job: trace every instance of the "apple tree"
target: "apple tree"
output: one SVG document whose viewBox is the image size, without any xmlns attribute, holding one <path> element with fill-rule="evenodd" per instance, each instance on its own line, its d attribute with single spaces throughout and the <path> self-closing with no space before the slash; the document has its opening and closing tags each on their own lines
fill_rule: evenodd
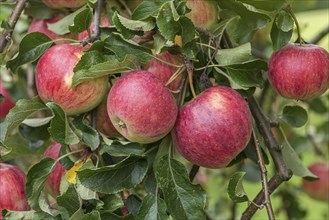
<svg viewBox="0 0 329 220">
<path fill-rule="evenodd" d="M 323 40 L 328 33 L 328 13 L 323 19 L 312 22 L 313 27 L 324 21 L 325 29 L 306 32 L 298 12 L 312 7 L 329 9 L 326 1 L 306 1 L 305 5 L 296 0 L 58 0 L 1 0 L 0 5 L 1 34 L 0 39 L 0 201 L 1 219 L 221 219 L 284 218 L 293 219 L 329 217 L 327 206 L 329 201 L 328 120 L 329 55 L 328 46 Z M 316 204 L 317 209 L 312 210 L 303 203 Z"/>
</svg>

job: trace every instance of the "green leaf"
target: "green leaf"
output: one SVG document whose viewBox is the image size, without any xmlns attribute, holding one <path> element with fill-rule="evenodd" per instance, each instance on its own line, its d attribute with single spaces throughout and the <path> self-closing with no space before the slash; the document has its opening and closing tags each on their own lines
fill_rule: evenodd
<svg viewBox="0 0 329 220">
<path fill-rule="evenodd" d="M 132 15 L 132 19 L 135 20 L 144 20 L 152 16 L 156 16 L 157 15 L 160 8 L 165 2 L 170 1 L 168 0 L 145 0 L 138 5 L 138 6 L 134 11 Z"/>
<path fill-rule="evenodd" d="M 40 194 L 44 187 L 44 185 L 47 179 L 50 174 L 54 169 L 56 165 L 56 161 L 48 157 L 43 159 L 38 163 L 32 166 L 30 170 L 28 171 L 26 179 L 26 195 L 28 199 L 28 202 L 31 208 L 37 211 L 41 210 L 39 206 L 38 200 L 40 196 Z"/>
<path fill-rule="evenodd" d="M 54 118 L 51 121 L 50 128 L 49 126 L 48 130 L 52 137 L 56 142 L 61 144 L 72 145 L 77 144 L 79 143 L 79 139 L 77 135 L 73 132 L 69 125 L 69 123 L 67 119 L 66 114 L 62 108 L 60 106 L 53 102 L 49 102 L 45 105 L 50 108 L 53 113 Z"/>
<path fill-rule="evenodd" d="M 215 37 L 216 36 L 222 36 L 225 30 L 230 23 L 235 20 L 239 18 L 239 16 L 231 16 L 231 17 L 224 19 L 223 19 L 218 23 L 214 25 L 212 29 L 214 30 L 212 31 Z"/>
<path fill-rule="evenodd" d="M 284 11 L 280 11 L 280 12 L 277 16 L 275 20 L 275 22 L 278 28 L 284 32 L 288 32 L 292 30 L 293 30 L 294 25 L 294 21 L 290 14 Z"/>
<path fill-rule="evenodd" d="M 132 20 L 124 17 L 120 15 L 116 12 L 115 13 L 115 14 L 119 19 L 122 25 L 126 28 L 132 31 L 144 31 L 142 32 L 150 31 L 155 28 L 155 24 L 151 19 L 143 20 Z"/>
<path fill-rule="evenodd" d="M 39 118 L 30 118 L 26 119 L 21 123 L 24 124 L 31 127 L 39 127 L 47 124 L 52 120 L 53 116 L 49 116 L 51 117 Z"/>
<path fill-rule="evenodd" d="M 24 121 L 27 117 L 36 112 L 41 110 L 45 110 L 48 109 L 41 100 L 38 96 L 37 96 L 33 98 L 28 100 L 29 99 L 22 99 L 17 102 L 15 107 L 11 109 L 11 110 L 5 119 L 1 124 L 0 122 L 0 131 L 1 129 L 0 138 L 0 142 L 3 143 L 7 136 L 7 134 L 11 132 Z"/>
<path fill-rule="evenodd" d="M 186 17 L 181 17 L 178 22 L 180 26 L 181 31 L 180 32 L 181 37 L 182 35 L 182 39 L 183 45 L 185 45 L 193 40 L 194 40 L 195 36 L 195 29 L 194 25 L 192 21 Z"/>
<path fill-rule="evenodd" d="M 80 198 L 73 185 L 70 185 L 66 192 L 63 194 L 57 197 L 56 200 L 58 207 L 58 208 L 61 212 L 62 219 L 68 219 L 73 215 L 81 208 L 82 204 L 81 198 Z M 83 211 L 81 209 L 81 216 L 83 215 Z"/>
<path fill-rule="evenodd" d="M 36 60 L 49 48 L 50 48 L 53 43 L 53 41 L 46 35 L 42 33 L 38 32 L 33 32 L 28 34 L 22 39 L 22 40 L 19 46 L 19 51 L 18 56 L 11 60 L 7 62 L 7 63 L 6 67 L 10 69 L 14 72 L 16 72 L 18 68 L 19 67 L 24 64 L 32 62 Z"/>
<path fill-rule="evenodd" d="M 106 210 L 112 212 L 124 206 L 124 203 L 120 195 L 118 194 L 111 194 L 109 195 L 105 195 L 102 199 L 102 200 L 104 203 L 104 210 Z"/>
<path fill-rule="evenodd" d="M 92 212 L 85 214 L 83 216 L 82 220 L 99 220 L 101 219 L 99 211 L 95 210 L 92 210 Z"/>
<path fill-rule="evenodd" d="M 166 206 L 164 201 L 158 196 L 156 196 L 152 194 L 148 194 L 143 200 L 143 201 L 139 210 L 137 214 L 136 219 L 145 219 L 160 220 L 169 219 L 169 217 L 166 212 Z"/>
<path fill-rule="evenodd" d="M 114 140 L 110 145 L 107 144 L 103 145 L 103 146 L 100 153 L 104 153 L 105 152 L 112 156 L 117 157 L 134 155 L 139 156 L 143 156 L 145 149 L 146 148 L 137 143 L 124 143 L 117 141 Z"/>
<path fill-rule="evenodd" d="M 92 190 L 98 192 L 109 193 L 115 193 L 125 189 L 133 188 L 142 181 L 147 171 L 147 161 L 144 159 L 133 159 L 129 158 L 119 163 L 112 166 L 106 166 L 101 168 L 95 169 L 87 169 L 76 172 L 80 180 L 82 185 Z"/>
<path fill-rule="evenodd" d="M 164 138 L 163 138 L 160 144 L 156 155 L 154 160 L 153 165 L 154 168 L 157 167 L 162 158 L 163 157 L 168 155 L 169 154 L 169 150 L 172 144 L 172 139 L 171 135 L 168 135 Z"/>
<path fill-rule="evenodd" d="M 2 157 L 7 155 L 11 153 L 12 149 L 10 147 L 4 146 L 0 143 L 0 159 L 2 159 Z"/>
<path fill-rule="evenodd" d="M 159 13 L 156 21 L 157 25 L 158 28 L 162 36 L 164 36 L 167 40 L 174 41 L 175 36 L 179 33 L 180 29 L 180 25 L 179 24 L 174 18 L 171 6 L 170 7 L 170 2 L 166 2 L 168 3 L 163 4 L 159 11 Z"/>
<path fill-rule="evenodd" d="M 253 71 L 239 70 L 230 68 L 226 68 L 231 79 L 242 88 L 245 89 L 247 89 L 251 87 L 258 87 L 262 88 L 264 84 L 265 80 L 265 78 L 264 80 L 260 71 Z"/>
<path fill-rule="evenodd" d="M 285 106 L 283 110 L 283 113 L 280 118 L 282 120 L 294 127 L 299 127 L 304 126 L 308 119 L 308 115 L 306 111 L 306 110 L 299 106 Z"/>
<path fill-rule="evenodd" d="M 170 213 L 174 219 L 178 219 L 182 220 L 187 219 L 193 219 L 197 220 L 206 218 L 204 209 L 206 204 L 206 196 L 204 191 L 200 185 L 193 185 L 189 180 L 188 175 L 186 169 L 183 164 L 166 156 L 160 160 L 155 169 L 156 178 L 159 186 L 162 190 L 167 207 Z"/>
<path fill-rule="evenodd" d="M 259 9 L 265 10 L 268 11 L 279 11 L 288 4 L 288 1 L 286 0 L 277 0 L 269 2 L 268 0 L 239 0 L 239 1 L 253 6 Z"/>
<path fill-rule="evenodd" d="M 89 30 L 89 28 L 92 22 L 93 13 L 91 8 L 86 8 L 86 9 L 82 11 L 74 17 L 74 24 L 70 26 L 69 27 L 69 31 L 73 33 L 80 33 L 86 30 Z"/>
<path fill-rule="evenodd" d="M 125 202 L 126 207 L 129 213 L 131 213 L 135 218 L 137 214 L 142 202 L 140 198 L 136 195 L 134 194 L 130 194 L 132 195 L 129 195 Z"/>
<path fill-rule="evenodd" d="M 250 43 L 246 43 L 237 47 L 229 49 L 222 49 L 218 51 L 215 57 L 216 60 L 219 66 L 227 66 L 244 63 L 254 59 L 251 53 L 251 47 Z"/>
<path fill-rule="evenodd" d="M 112 17 L 112 21 L 111 21 L 117 30 L 121 33 L 124 38 L 129 39 L 130 39 L 136 35 L 142 34 L 142 32 L 141 32 L 130 30 L 123 25 L 120 20 L 117 12 L 115 12 Z"/>
<path fill-rule="evenodd" d="M 16 219 L 23 220 L 40 219 L 55 220 L 55 218 L 44 212 L 36 211 L 32 210 L 30 211 L 8 211 L 6 214 L 4 219 L 9 219 L 7 220 Z M 0 218 L 1 216 L 1 211 L 0 213 Z"/>
<path fill-rule="evenodd" d="M 289 24 L 284 24 L 287 23 L 285 20 L 289 20 L 289 18 L 280 18 L 280 15 L 278 15 L 272 25 L 271 32 L 270 34 L 273 46 L 274 51 L 278 50 L 287 44 L 290 40 L 292 36 L 293 32 L 293 23 L 291 28 L 290 30 Z M 289 16 L 291 15 L 287 15 L 285 17 Z"/>
<path fill-rule="evenodd" d="M 245 192 L 242 184 L 243 178 L 246 173 L 244 172 L 236 172 L 231 178 L 228 185 L 228 192 L 229 196 L 233 202 L 238 203 L 244 202 L 249 200 L 248 197 Z"/>
</svg>

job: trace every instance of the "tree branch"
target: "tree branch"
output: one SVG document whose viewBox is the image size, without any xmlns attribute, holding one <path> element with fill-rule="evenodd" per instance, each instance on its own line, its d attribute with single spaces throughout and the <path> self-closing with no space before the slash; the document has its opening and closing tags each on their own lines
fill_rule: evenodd
<svg viewBox="0 0 329 220">
<path fill-rule="evenodd" d="M 2 53 L 5 49 L 8 43 L 9 41 L 10 43 L 12 33 L 20 16 L 26 5 L 26 2 L 29 0 L 18 0 L 12 13 L 7 23 L 9 27 L 9 29 L 4 29 L 2 34 L 0 37 L 0 53 Z"/>
<path fill-rule="evenodd" d="M 317 35 L 311 40 L 310 41 L 311 44 L 316 44 L 324 37 L 329 33 L 329 26 L 328 26 L 324 29 Z"/>
<path fill-rule="evenodd" d="M 190 181 L 193 182 L 194 179 L 199 170 L 200 166 L 193 164 L 193 165 L 190 171 L 189 176 Z"/>
</svg>

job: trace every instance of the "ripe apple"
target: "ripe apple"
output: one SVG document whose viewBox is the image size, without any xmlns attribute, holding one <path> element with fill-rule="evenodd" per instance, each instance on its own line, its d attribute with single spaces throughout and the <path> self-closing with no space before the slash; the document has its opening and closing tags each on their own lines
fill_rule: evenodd
<svg viewBox="0 0 329 220">
<path fill-rule="evenodd" d="M 25 189 L 26 177 L 24 173 L 16 166 L 4 163 L 0 163 L 0 219 L 2 219 L 1 215 L 2 209 L 6 209 L 14 211 L 24 211 L 30 209 L 27 200 L 25 193 Z"/>
<path fill-rule="evenodd" d="M 186 4 L 191 11 L 185 15 L 192 20 L 193 24 L 197 27 L 207 29 L 211 28 L 218 20 L 218 14 L 219 14 L 217 2 L 213 0 L 187 0 Z"/>
<path fill-rule="evenodd" d="M 90 111 L 98 105 L 102 100 L 107 90 L 107 76 L 84 82 L 79 85 L 73 90 L 71 86 L 74 73 L 73 70 L 75 66 L 80 59 L 84 48 L 80 46 L 65 44 L 59 44 L 50 48 L 43 54 L 38 62 L 36 69 L 36 85 L 39 96 L 44 102 L 53 101 L 60 105 L 68 115 L 78 114 Z"/>
<path fill-rule="evenodd" d="M 48 177 L 47 182 L 46 180 L 45 187 L 46 189 L 52 197 L 56 198 L 59 194 L 60 196 L 60 187 L 61 179 L 65 172 L 65 170 L 63 166 L 58 162 L 55 167 L 55 168 L 52 172 Z M 56 143 L 52 143 L 47 149 L 44 153 L 44 156 L 47 157 L 54 159 L 58 159 L 61 147 L 61 144 Z"/>
<path fill-rule="evenodd" d="M 174 98 L 170 92 L 156 76 L 146 71 L 133 71 L 122 76 L 115 82 L 108 95 L 107 108 L 110 119 L 115 127 L 124 137 L 133 142 L 143 143 L 142 144 L 154 142 L 162 138 L 170 132 L 175 122 L 177 114 L 177 106 Z"/>
<path fill-rule="evenodd" d="M 108 19 L 107 15 L 103 15 L 105 16 L 102 16 L 100 22 L 100 26 L 104 26 L 107 27 L 111 26 L 111 25 Z M 79 41 L 81 41 L 87 37 L 88 37 L 88 32 L 86 31 L 84 31 L 80 33 L 79 36 Z M 89 27 L 90 33 L 91 34 L 92 34 L 94 26 L 94 20 L 91 24 L 90 29 Z"/>
<path fill-rule="evenodd" d="M 231 88 L 223 86 L 216 86 L 207 89 L 197 97 L 186 104 L 179 110 L 178 116 L 172 134 L 174 143 L 181 155 L 192 163 L 209 168 L 220 168 L 225 166 L 243 150 L 249 141 L 252 130 L 252 118 L 251 113 L 246 102 L 241 95 Z"/>
<path fill-rule="evenodd" d="M 11 99 L 9 94 L 7 90 L 3 85 L 3 83 L 1 79 L 0 80 L 0 93 L 4 98 L 5 99 L 1 102 L 0 103 L 0 120 L 4 119 L 8 113 L 15 105 L 15 104 L 12 99 Z"/>
<path fill-rule="evenodd" d="M 325 201 L 329 202 L 329 162 L 318 162 L 314 163 L 308 167 L 311 172 L 320 178 L 321 179 L 311 182 L 304 180 L 303 181 L 303 188 L 306 194 L 310 196 L 312 198 L 316 200 Z"/>
<path fill-rule="evenodd" d="M 308 100 L 319 96 L 327 90 L 329 86 L 329 53 L 324 49 L 316 45 L 309 44 L 309 45 L 289 44 L 273 54 L 269 62 L 268 79 L 275 90 L 282 96 L 288 98 L 302 100 Z"/>
<path fill-rule="evenodd" d="M 156 76 L 165 84 L 166 84 L 172 75 L 176 72 L 178 68 L 171 66 L 160 61 L 154 58 L 152 58 L 150 62 L 145 65 L 145 71 L 146 69 L 149 73 L 150 72 Z M 172 64 L 177 65 L 182 65 L 183 61 L 181 57 L 177 55 L 173 55 L 166 51 L 155 56 L 159 58 L 161 58 L 160 59 Z M 175 91 L 179 89 L 180 83 L 185 73 L 181 73 L 174 81 L 167 85 L 167 86 L 170 90 Z"/>
<path fill-rule="evenodd" d="M 42 0 L 43 3 L 47 6 L 51 8 L 59 9 L 60 8 L 78 8 L 82 6 L 87 3 L 87 0 Z"/>
</svg>

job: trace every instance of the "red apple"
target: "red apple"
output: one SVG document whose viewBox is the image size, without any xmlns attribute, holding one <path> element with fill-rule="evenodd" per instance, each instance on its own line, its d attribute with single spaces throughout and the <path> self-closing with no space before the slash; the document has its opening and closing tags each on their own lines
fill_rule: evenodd
<svg viewBox="0 0 329 220">
<path fill-rule="evenodd" d="M 105 15 L 106 16 L 102 16 L 100 23 L 100 26 L 103 26 L 108 27 L 112 25 L 110 23 L 107 16 Z M 79 34 L 79 41 L 81 41 L 87 37 L 88 37 L 88 33 L 89 32 L 85 31 Z M 94 22 L 92 22 L 90 28 L 89 27 L 90 33 L 91 34 L 92 34 L 94 26 Z"/>
<path fill-rule="evenodd" d="M 252 130 L 252 118 L 251 113 L 246 102 L 241 95 L 231 88 L 223 86 L 216 86 L 207 89 L 197 97 L 182 107 L 179 111 L 175 126 L 172 133 L 174 143 L 181 155 L 191 162 L 200 166 L 211 168 L 220 168 L 225 166 L 243 150 L 249 141 Z"/>
<path fill-rule="evenodd" d="M 218 20 L 218 14 L 219 14 L 217 2 L 213 0 L 187 0 L 186 4 L 191 10 L 192 11 L 185 15 L 192 20 L 193 24 L 197 27 L 207 29 L 211 28 Z"/>
<path fill-rule="evenodd" d="M 25 193 L 25 189 L 26 177 L 24 173 L 16 166 L 3 163 L 0 163 L 0 219 L 2 219 L 1 215 L 2 209 L 6 209 L 14 211 L 24 211 L 30 209 L 27 200 Z"/>
<path fill-rule="evenodd" d="M 60 105 L 68 115 L 78 114 L 90 111 L 98 105 L 102 100 L 107 90 L 107 76 L 84 82 L 79 85 L 73 90 L 71 86 L 74 73 L 73 70 L 75 66 L 80 59 L 84 48 L 80 46 L 65 44 L 59 44 L 48 49 L 41 57 L 36 68 L 36 84 L 38 93 L 40 97 L 44 102 L 53 101 Z"/>
<path fill-rule="evenodd" d="M 177 106 L 174 98 L 170 92 L 156 76 L 146 71 L 134 71 L 121 76 L 115 83 L 109 93 L 107 104 L 107 108 L 109 116 L 114 126 L 124 137 L 133 142 L 143 143 L 142 144 L 154 142 L 161 139 L 170 132 L 175 122 L 177 114 Z"/>
<path fill-rule="evenodd" d="M 8 113 L 15 105 L 15 104 L 12 99 L 11 99 L 9 94 L 5 87 L 4 88 L 3 83 L 1 79 L 0 80 L 0 93 L 4 98 L 5 99 L 1 102 L 0 103 L 0 120 L 4 119 Z"/>
<path fill-rule="evenodd" d="M 171 77 L 178 69 L 178 68 L 171 66 L 160 61 L 154 58 L 151 61 L 145 65 L 145 69 L 149 72 L 150 72 L 156 76 L 165 84 L 166 84 Z M 173 55 L 166 51 L 155 56 L 160 59 L 172 64 L 177 65 L 182 65 L 183 61 L 181 57 L 177 55 Z M 180 83 L 185 73 L 181 73 L 176 79 L 166 86 L 170 89 L 170 90 L 175 91 L 179 89 Z"/>
<path fill-rule="evenodd" d="M 86 4 L 87 2 L 87 0 L 42 0 L 43 3 L 47 6 L 51 8 L 59 9 L 60 8 L 78 8 Z"/>
<path fill-rule="evenodd" d="M 45 184 L 45 187 L 49 194 L 55 198 L 59 195 L 60 195 L 60 187 L 61 179 L 65 172 L 65 170 L 63 166 L 58 162 L 55 167 L 55 168 L 49 176 Z M 58 159 L 61 147 L 61 145 L 57 143 L 52 143 L 47 149 L 44 154 L 44 156 L 54 159 Z"/>
<path fill-rule="evenodd" d="M 49 37 L 50 39 L 55 40 L 60 38 L 64 38 L 77 39 L 77 36 L 74 34 L 58 35 L 55 33 L 49 30 L 47 24 L 50 23 L 48 24 L 54 23 L 60 20 L 61 18 L 60 16 L 56 16 L 50 19 L 42 19 L 38 20 L 38 19 L 33 20 L 28 30 L 29 33 L 34 32 L 39 32 L 43 33 Z M 62 42 L 56 42 L 59 43 L 64 43 Z"/>
<path fill-rule="evenodd" d="M 320 178 L 321 179 L 311 182 L 304 180 L 303 181 L 303 188 L 306 194 L 310 196 L 312 198 L 316 200 L 325 201 L 329 202 L 329 162 L 317 162 L 308 167 L 311 172 Z"/>
<path fill-rule="evenodd" d="M 317 97 L 324 93 L 329 88 L 329 53 L 324 49 L 316 45 L 308 44 L 310 45 L 289 44 L 273 54 L 269 62 L 268 78 L 273 87 L 281 96 L 292 99 L 307 100 Z"/>
</svg>

